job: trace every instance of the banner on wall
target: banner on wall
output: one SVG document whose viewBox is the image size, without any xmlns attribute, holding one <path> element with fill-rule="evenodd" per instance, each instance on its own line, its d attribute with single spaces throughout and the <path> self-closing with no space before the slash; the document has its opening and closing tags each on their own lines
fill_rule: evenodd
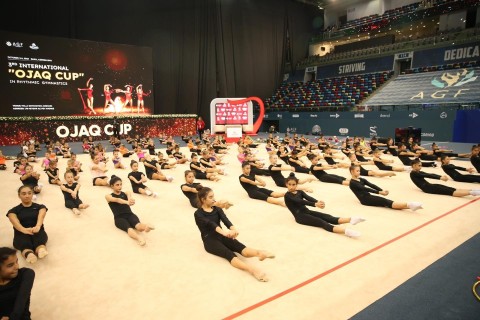
<svg viewBox="0 0 480 320">
<path fill-rule="evenodd" d="M 40 141 L 44 141 L 47 137 L 53 141 L 63 138 L 70 142 L 82 141 L 91 136 L 98 140 L 108 140 L 113 133 L 113 119 L 109 117 L 80 117 L 76 118 L 70 117 L 63 120 L 61 116 L 54 118 L 47 118 L 35 119 L 12 121 L 12 119 L 0 121 L 0 145 L 21 145 L 21 143 L 34 137 Z M 120 135 L 125 136 L 134 136 L 137 134 L 143 137 L 157 137 L 161 134 L 175 136 L 190 135 L 194 135 L 196 131 L 196 116 L 192 115 L 190 116 L 169 116 L 133 117 L 117 118 L 120 125 Z"/>
<path fill-rule="evenodd" d="M 422 67 L 427 66 L 444 65 L 462 62 L 477 61 L 480 57 L 480 43 L 476 42 L 475 43 L 456 45 L 447 47 L 415 51 L 412 62 L 412 68 Z"/>
<path fill-rule="evenodd" d="M 348 76 L 358 74 L 370 73 L 393 70 L 394 62 L 394 55 L 384 57 L 365 59 L 356 61 L 319 67 L 317 69 L 316 75 L 317 79 L 331 78 L 334 77 Z"/>
<path fill-rule="evenodd" d="M 3 66 L 0 72 L 0 91 L 9 93 L 3 95 L 0 116 L 65 116 L 100 115 L 116 113 L 121 114 L 134 113 L 153 114 L 153 69 L 151 48 L 108 43 L 22 34 L 0 31 L 0 58 Z"/>
<path fill-rule="evenodd" d="M 360 136 L 369 137 L 373 136 L 386 137 L 393 137 L 395 128 L 413 127 L 418 128 L 422 128 L 422 138 L 427 140 L 452 141 L 452 130 L 456 115 L 455 111 L 446 111 L 436 110 L 434 111 L 406 111 L 384 112 L 339 112 L 297 113 L 283 112 L 269 113 L 263 118 L 266 120 L 279 120 L 280 132 L 287 132 L 287 127 L 291 131 L 303 134 L 322 134 L 332 136 Z"/>
</svg>

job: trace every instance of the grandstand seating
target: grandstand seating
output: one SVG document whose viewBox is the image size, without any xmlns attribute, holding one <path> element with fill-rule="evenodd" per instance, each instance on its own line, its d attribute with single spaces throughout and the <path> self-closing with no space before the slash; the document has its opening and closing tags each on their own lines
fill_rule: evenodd
<svg viewBox="0 0 480 320">
<path fill-rule="evenodd" d="M 297 82 L 290 84 L 284 83 L 268 101 L 266 105 L 269 110 L 293 110 L 297 111 L 304 110 L 312 111 L 328 107 L 353 107 L 367 97 L 390 78 L 392 74 L 391 72 L 381 72 L 377 73 L 372 73 L 311 81 L 304 84 Z M 287 88 L 291 88 L 297 88 L 289 91 Z"/>
<path fill-rule="evenodd" d="M 476 80 L 480 73 L 480 67 L 458 68 L 454 70 L 447 70 L 443 67 L 433 67 L 419 68 L 412 70 L 412 73 L 403 74 L 394 79 L 385 86 L 366 102 L 367 106 L 408 105 L 423 105 L 454 104 L 459 105 L 463 104 L 476 103 L 480 100 L 480 79 Z M 427 71 L 436 69 L 438 71 Z M 472 66 L 477 64 L 475 61 Z"/>
</svg>

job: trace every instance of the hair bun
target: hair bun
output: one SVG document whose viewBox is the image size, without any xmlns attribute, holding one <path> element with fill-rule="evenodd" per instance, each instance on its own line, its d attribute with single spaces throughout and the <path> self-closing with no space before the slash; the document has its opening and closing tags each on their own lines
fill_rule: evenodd
<svg viewBox="0 0 480 320">
<path fill-rule="evenodd" d="M 289 175 L 289 177 L 295 177 L 294 171 L 293 173 L 292 171 Z"/>
</svg>

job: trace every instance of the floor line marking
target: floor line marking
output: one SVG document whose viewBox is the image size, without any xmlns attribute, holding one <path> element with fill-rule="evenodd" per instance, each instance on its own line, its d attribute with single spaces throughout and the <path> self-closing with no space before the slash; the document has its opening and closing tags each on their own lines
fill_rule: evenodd
<svg viewBox="0 0 480 320">
<path fill-rule="evenodd" d="M 234 319 L 238 317 L 262 306 L 279 298 L 284 296 L 309 284 L 335 271 L 380 249 L 392 243 L 397 241 L 418 230 L 423 228 L 440 219 L 458 210 L 479 200 L 480 198 L 476 198 L 478 199 L 473 199 L 466 203 L 445 213 L 426 222 L 400 235 L 377 246 L 369 250 L 334 267 L 325 271 L 320 274 L 309 279 L 283 291 L 257 303 L 226 317 L 222 320 L 229 320 Z"/>
</svg>

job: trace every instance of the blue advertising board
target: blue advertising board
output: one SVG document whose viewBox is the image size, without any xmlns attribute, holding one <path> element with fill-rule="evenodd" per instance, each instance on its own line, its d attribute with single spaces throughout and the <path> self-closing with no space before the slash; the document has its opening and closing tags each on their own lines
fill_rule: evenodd
<svg viewBox="0 0 480 320">
<path fill-rule="evenodd" d="M 317 71 L 316 75 L 317 79 L 331 78 L 334 77 L 348 76 L 358 74 L 370 73 L 393 70 L 394 60 L 394 56 L 392 55 L 384 57 L 376 58 L 372 58 L 355 61 L 346 62 L 338 64 L 317 67 Z"/>
<path fill-rule="evenodd" d="M 422 50 L 414 52 L 412 63 L 412 68 L 422 67 L 427 66 L 444 65 L 461 62 L 477 61 L 480 57 L 480 43 L 478 42 L 456 45 L 440 48 Z"/>
<path fill-rule="evenodd" d="M 386 137 L 393 137 L 395 132 L 395 128 L 413 127 L 422 129 L 422 138 L 427 140 L 446 141 L 452 141 L 453 125 L 456 115 L 456 111 L 452 111 L 430 110 L 432 111 L 406 111 L 384 112 L 300 112 L 279 112 L 266 114 L 264 120 L 279 120 L 279 132 L 287 132 L 287 128 L 301 134 L 321 134 L 332 136 L 362 136 L 369 137 L 373 136 Z"/>
</svg>

